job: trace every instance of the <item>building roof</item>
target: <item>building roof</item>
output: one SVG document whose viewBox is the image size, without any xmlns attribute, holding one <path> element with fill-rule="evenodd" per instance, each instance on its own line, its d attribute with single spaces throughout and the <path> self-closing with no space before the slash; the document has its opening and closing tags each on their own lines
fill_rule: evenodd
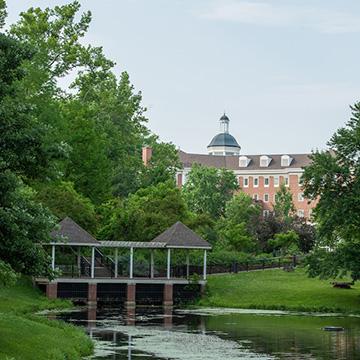
<svg viewBox="0 0 360 360">
<path fill-rule="evenodd" d="M 153 242 L 161 243 L 165 243 L 167 248 L 186 248 L 207 249 L 211 249 L 212 247 L 208 242 L 203 239 L 190 229 L 179 221 L 173 225 L 155 238 Z"/>
<path fill-rule="evenodd" d="M 70 245 L 73 244 L 83 244 L 89 245 L 91 244 L 96 245 L 101 243 L 94 238 L 94 237 L 72 220 L 70 217 L 65 217 L 59 224 L 59 228 L 52 231 L 50 234 L 53 240 L 57 243 L 65 243 Z"/>
<path fill-rule="evenodd" d="M 189 168 L 194 164 L 198 164 L 210 167 L 223 168 L 231 170 L 244 170 L 248 171 L 255 170 L 261 171 L 274 170 L 279 170 L 287 168 L 302 168 L 310 164 L 311 160 L 309 159 L 310 154 L 288 154 L 292 159 L 290 166 L 281 166 L 281 156 L 286 154 L 267 154 L 272 159 L 268 167 L 260 167 L 260 157 L 263 155 L 241 155 L 247 157 L 250 161 L 247 167 L 239 167 L 239 156 L 237 155 L 218 156 L 202 154 L 197 154 L 187 153 L 180 150 L 179 153 L 180 160 L 184 168 Z"/>
<path fill-rule="evenodd" d="M 219 133 L 213 138 L 208 146 L 209 147 L 231 147 L 240 148 L 240 147 L 236 140 L 231 134 L 227 133 Z"/>
<path fill-rule="evenodd" d="M 111 247 L 118 248 L 151 248 L 149 249 L 165 248 L 167 243 L 155 242 L 154 241 L 148 242 L 126 241 L 125 241 L 100 241 L 100 247 L 104 247 L 113 248 Z"/>
</svg>

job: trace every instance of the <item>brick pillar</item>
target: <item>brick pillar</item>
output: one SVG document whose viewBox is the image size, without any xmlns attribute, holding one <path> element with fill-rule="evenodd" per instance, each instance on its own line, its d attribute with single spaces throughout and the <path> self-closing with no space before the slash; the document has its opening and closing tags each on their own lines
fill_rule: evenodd
<svg viewBox="0 0 360 360">
<path fill-rule="evenodd" d="M 129 307 L 135 307 L 136 303 L 136 284 L 134 283 L 131 283 L 127 284 L 127 300 L 125 303 L 126 306 Z"/>
<path fill-rule="evenodd" d="M 126 309 L 126 323 L 128 326 L 132 326 L 135 325 L 136 317 L 135 311 L 135 307 L 133 306 L 128 306 Z"/>
<path fill-rule="evenodd" d="M 88 305 L 96 305 L 97 303 L 97 284 L 95 283 L 89 283 L 88 286 Z"/>
<path fill-rule="evenodd" d="M 56 299 L 57 297 L 57 283 L 48 283 L 46 286 L 46 296 L 50 299 Z"/>
<path fill-rule="evenodd" d="M 177 176 L 177 185 L 181 190 L 183 183 L 183 177 L 182 173 L 178 173 Z"/>
<path fill-rule="evenodd" d="M 164 284 L 163 302 L 163 305 L 166 306 L 172 306 L 173 304 L 173 284 Z"/>
<path fill-rule="evenodd" d="M 164 309 L 164 327 L 166 328 L 170 328 L 172 327 L 173 315 L 173 307 L 171 306 L 165 306 Z"/>
</svg>

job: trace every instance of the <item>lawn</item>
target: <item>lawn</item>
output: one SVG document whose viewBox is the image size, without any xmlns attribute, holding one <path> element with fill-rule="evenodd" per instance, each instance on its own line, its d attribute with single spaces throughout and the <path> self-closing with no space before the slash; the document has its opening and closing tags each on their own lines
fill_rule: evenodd
<svg viewBox="0 0 360 360">
<path fill-rule="evenodd" d="M 22 277 L 16 285 L 10 288 L 0 288 L 0 360 L 31 360 L 35 359 L 40 360 L 74 360 L 81 359 L 83 356 L 91 354 L 93 346 L 91 341 L 81 329 L 59 321 L 50 320 L 32 313 L 40 310 L 60 308 L 68 308 L 72 304 L 67 301 L 55 300 L 50 301 L 37 290 L 32 287 L 30 280 Z"/>
<path fill-rule="evenodd" d="M 280 269 L 263 271 L 245 272 L 229 275 L 215 275 L 209 276 L 207 290 L 205 297 L 201 299 L 199 304 L 203 306 L 239 308 L 272 309 L 325 312 L 333 312 L 360 313 L 360 284 L 358 284 L 351 289 L 335 289 L 330 284 L 330 280 L 321 280 L 308 278 L 303 269 L 298 269 L 294 272 L 286 272 Z"/>
</svg>

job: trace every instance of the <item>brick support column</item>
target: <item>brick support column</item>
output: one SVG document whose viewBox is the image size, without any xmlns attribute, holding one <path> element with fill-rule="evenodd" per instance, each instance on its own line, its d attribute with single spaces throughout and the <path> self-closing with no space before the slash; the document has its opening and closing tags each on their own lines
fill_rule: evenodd
<svg viewBox="0 0 360 360">
<path fill-rule="evenodd" d="M 88 286 L 88 305 L 95 305 L 96 307 L 97 301 L 97 284 L 95 283 L 89 283 Z"/>
<path fill-rule="evenodd" d="M 57 283 L 48 283 L 46 286 L 46 296 L 50 299 L 56 299 L 57 297 Z"/>
<path fill-rule="evenodd" d="M 127 285 L 127 300 L 125 304 L 128 307 L 135 307 L 136 303 L 136 284 L 134 283 L 130 283 L 128 284 Z"/>
<path fill-rule="evenodd" d="M 163 302 L 163 305 L 166 306 L 172 306 L 173 304 L 173 284 L 164 284 Z"/>
</svg>

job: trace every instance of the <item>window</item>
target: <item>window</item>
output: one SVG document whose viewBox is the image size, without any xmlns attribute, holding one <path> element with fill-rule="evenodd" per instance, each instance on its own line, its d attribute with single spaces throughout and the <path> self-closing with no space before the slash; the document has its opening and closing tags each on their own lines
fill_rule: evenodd
<svg viewBox="0 0 360 360">
<path fill-rule="evenodd" d="M 260 156 L 260 167 L 268 167 L 272 159 L 266 155 L 262 155 L 264 156 Z"/>
<path fill-rule="evenodd" d="M 257 201 L 259 200 L 259 198 L 258 194 L 254 194 L 253 197 L 254 200 Z"/>
<path fill-rule="evenodd" d="M 274 185 L 275 187 L 279 187 L 279 176 L 274 176 Z"/>
<path fill-rule="evenodd" d="M 243 180 L 243 185 L 244 187 L 248 187 L 249 185 L 249 178 L 248 177 L 244 177 Z"/>
<path fill-rule="evenodd" d="M 290 166 L 291 162 L 292 162 L 292 158 L 288 155 L 282 155 L 281 158 L 281 165 L 282 167 L 286 167 Z"/>
<path fill-rule="evenodd" d="M 269 202 L 269 194 L 265 193 L 267 194 L 264 194 L 264 202 Z"/>
<path fill-rule="evenodd" d="M 303 209 L 299 209 L 297 212 L 298 217 L 302 217 L 303 218 L 305 214 L 304 215 L 304 210 Z"/>
<path fill-rule="evenodd" d="M 264 177 L 264 185 L 265 187 L 269 187 L 270 181 L 269 177 Z"/>
<path fill-rule="evenodd" d="M 298 201 L 300 202 L 304 201 L 304 194 L 302 193 L 298 193 Z"/>
<path fill-rule="evenodd" d="M 259 178 L 258 177 L 254 177 L 253 180 L 253 185 L 254 187 L 258 187 L 259 185 Z"/>
<path fill-rule="evenodd" d="M 250 159 L 248 157 L 244 156 L 240 156 L 239 159 L 239 167 L 247 167 L 249 165 L 250 161 Z"/>
<path fill-rule="evenodd" d="M 263 210 L 263 217 L 268 217 L 270 215 L 270 211 L 268 210 Z"/>
<path fill-rule="evenodd" d="M 289 176 L 285 176 L 284 179 L 285 186 L 287 186 L 288 188 L 289 184 Z"/>
</svg>

